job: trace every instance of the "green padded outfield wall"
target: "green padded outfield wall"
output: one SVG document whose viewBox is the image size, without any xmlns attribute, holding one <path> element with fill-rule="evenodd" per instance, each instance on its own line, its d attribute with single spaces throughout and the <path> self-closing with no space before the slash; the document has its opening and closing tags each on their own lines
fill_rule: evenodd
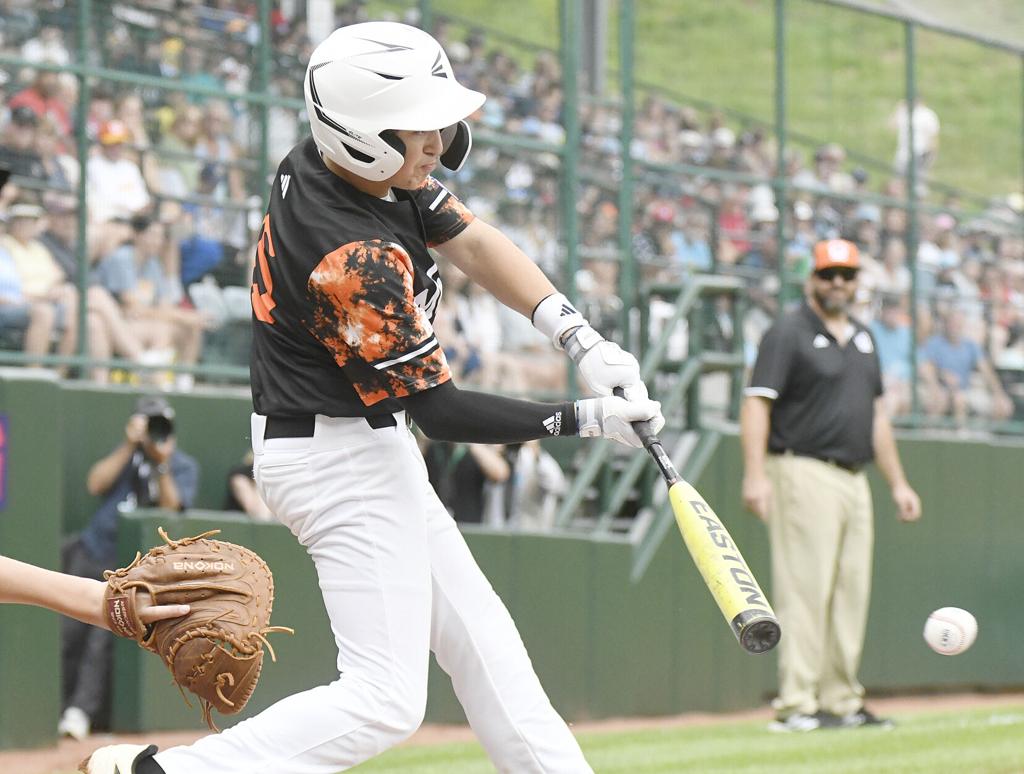
<svg viewBox="0 0 1024 774">
<path fill-rule="evenodd" d="M 467 541 L 518 623 L 536 667 L 556 706 L 570 719 L 720 710 L 762 705 L 774 687 L 775 656 L 750 656 L 739 650 L 673 528 L 641 582 L 630 584 L 631 549 L 621 543 L 575 538 L 499 534 L 467 529 Z M 983 686 L 994 688 L 1024 685 L 1024 657 L 1015 645 L 1024 638 L 1024 624 L 1016 614 L 1024 533 L 1019 524 L 1024 444 L 981 442 L 901 439 L 904 462 L 924 501 L 925 517 L 918 525 L 897 524 L 885 487 L 873 476 L 877 514 L 875 584 L 862 677 L 872 691 Z M 30 441 L 12 432 L 8 506 L 0 523 L 3 551 L 44 564 L 56 563 L 61 502 L 82 498 L 80 486 L 90 462 L 113 445 L 136 396 L 133 392 L 101 391 L 0 378 L 0 411 L 17 428 L 29 417 Z M 334 679 L 333 641 L 308 557 L 283 526 L 253 524 L 242 517 L 198 511 L 181 520 L 171 514 L 141 513 L 125 520 L 120 543 L 124 560 L 155 541 L 155 527 L 162 523 L 181 535 L 220 525 L 224 538 L 252 546 L 270 561 L 277 582 L 275 622 L 297 628 L 295 637 L 274 636 L 279 662 L 266 664 L 263 679 L 244 717 L 291 693 Z M 39 744 L 56 722 L 56 642 L 56 617 L 39 611 L 19 611 L 14 625 L 14 608 L 0 609 L 0 687 L 6 700 L 0 722 L 0 745 Z M 219 505 L 225 472 L 248 447 L 248 401 L 243 396 L 173 395 L 184 445 L 199 458 L 205 476 L 200 505 Z M 122 729 L 200 727 L 199 710 L 186 707 L 159 661 L 125 642 L 118 648 L 117 725 Z M 767 536 L 763 525 L 740 509 L 741 460 L 737 438 L 726 436 L 697 486 L 720 514 L 769 593 Z M 928 611 L 944 605 L 959 605 L 977 613 L 982 631 L 973 649 L 953 660 L 930 653 L 920 635 Z M 462 715 L 445 677 L 433 668 L 428 720 L 459 721 Z M 28 625 L 32 625 L 32 660 L 18 652 Z M 34 735 L 25 725 L 49 714 Z M 89 511 L 79 502 L 65 502 L 66 510 Z M 53 486 L 53 477 L 63 474 L 64 486 Z"/>
<path fill-rule="evenodd" d="M 516 619 L 539 674 L 560 711 L 572 719 L 734 709 L 762 704 L 774 687 L 775 656 L 750 657 L 739 650 L 674 532 L 669 535 L 641 583 L 629 583 L 630 551 L 625 545 L 577 538 L 508 535 L 471 531 L 466 535 L 472 549 Z M 1019 445 L 902 441 L 907 471 L 924 496 L 925 520 L 912 526 L 897 523 L 884 484 L 874 479 L 878 527 L 875 587 L 863 673 L 868 689 L 879 692 L 980 686 L 993 689 L 1024 684 L 1024 659 L 1015 645 L 1024 635 L 1024 626 L 1016 616 L 1016 587 L 1024 573 L 1018 560 L 1024 539 L 1016 521 L 1015 473 L 1024 468 L 1024 449 Z M 299 627 L 299 634 L 280 646 L 281 664 L 269 665 L 252 709 L 263 707 L 282 694 L 332 679 L 330 637 L 325 624 L 306 624 L 296 615 L 283 622 Z M 765 528 L 741 510 L 735 484 L 741 473 L 739 443 L 727 437 L 698 485 L 726 521 L 755 571 L 770 589 Z M 259 527 L 238 537 L 266 553 L 279 578 L 278 610 L 318 609 L 310 565 L 296 545 L 274 538 L 275 527 Z M 931 653 L 922 642 L 921 630 L 928 611 L 948 603 L 974 610 L 982 623 L 978 643 L 966 654 L 954 660 Z M 175 697 L 160 666 L 127 644 L 122 652 L 155 685 L 163 681 L 168 700 L 139 705 L 140 715 L 124 721 L 171 728 L 194 722 L 194 716 Z M 458 723 L 463 718 L 445 677 L 434 667 L 428 720 Z M 129 521 L 130 528 L 150 534 L 159 516 Z"/>
<path fill-rule="evenodd" d="M 629 548 L 618 543 L 478 533 L 468 535 L 469 544 L 518 623 L 536 668 L 559 711 L 571 719 L 628 715 L 663 715 L 688 710 L 724 709 L 756 705 L 771 687 L 771 661 L 743 655 L 712 602 L 708 605 L 703 584 L 674 540 L 668 542 L 641 584 L 629 584 Z M 287 694 L 334 680 L 333 639 L 321 605 L 311 562 L 283 526 L 251 524 L 206 513 L 189 516 L 181 527 L 189 534 L 217 526 L 224 530 L 220 537 L 249 545 L 262 554 L 275 572 L 275 623 L 295 627 L 298 634 L 272 637 L 279 663 L 266 663 L 260 686 L 240 720 Z M 130 643 L 120 642 L 117 673 L 125 678 L 117 687 L 117 726 L 127 730 L 189 728 L 198 724 L 198 709 L 188 709 L 171 683 L 165 667 Z M 464 719 L 447 680 L 435 665 L 431 675 L 428 721 L 460 722 Z M 139 512 L 123 521 L 122 555 L 129 558 L 167 518 L 161 512 Z"/>
<path fill-rule="evenodd" d="M 9 374 L 0 369 L 0 450 L 0 499 L 0 553 L 50 569 L 59 569 L 60 515 L 64 507 L 60 483 L 64 475 L 62 457 L 57 453 L 62 442 L 62 393 L 56 382 L 25 378 L 29 371 L 12 370 Z M 0 748 L 41 746 L 52 743 L 60 710 L 59 617 L 51 612 L 26 606 L 0 605 Z"/>
</svg>

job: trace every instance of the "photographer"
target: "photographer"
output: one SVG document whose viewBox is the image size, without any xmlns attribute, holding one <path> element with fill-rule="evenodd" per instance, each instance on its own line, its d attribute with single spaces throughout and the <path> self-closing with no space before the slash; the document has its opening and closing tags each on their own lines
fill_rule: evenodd
<svg viewBox="0 0 1024 774">
<path fill-rule="evenodd" d="M 198 483 L 198 464 L 193 458 L 178 449 L 174 429 L 174 411 L 164 398 L 145 396 L 140 398 L 124 429 L 124 440 L 90 468 L 86 482 L 88 493 L 104 497 L 87 526 L 81 533 L 70 538 L 63 548 L 63 571 L 69 574 L 101 580 L 105 570 L 117 567 L 117 544 L 118 514 L 140 508 L 159 508 L 180 511 L 192 506 Z M 62 649 L 64 700 L 65 709 L 58 725 L 58 733 L 80 739 L 87 736 L 108 695 L 113 636 L 108 632 L 68 618 L 62 624 Z"/>
</svg>

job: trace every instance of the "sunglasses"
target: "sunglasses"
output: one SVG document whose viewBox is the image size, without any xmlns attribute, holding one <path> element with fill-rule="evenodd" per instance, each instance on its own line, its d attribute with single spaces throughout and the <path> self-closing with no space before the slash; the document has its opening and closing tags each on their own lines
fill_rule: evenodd
<svg viewBox="0 0 1024 774">
<path fill-rule="evenodd" d="M 826 282 L 832 282 L 837 276 L 841 278 L 846 282 L 853 282 L 857 277 L 859 269 L 844 267 L 830 267 L 818 271 L 815 273 L 817 277 Z"/>
</svg>

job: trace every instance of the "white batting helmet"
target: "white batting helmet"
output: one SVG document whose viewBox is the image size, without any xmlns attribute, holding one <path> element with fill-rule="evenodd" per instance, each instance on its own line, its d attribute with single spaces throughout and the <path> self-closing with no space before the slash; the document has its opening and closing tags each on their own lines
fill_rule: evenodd
<svg viewBox="0 0 1024 774">
<path fill-rule="evenodd" d="M 321 152 L 338 165 L 364 178 L 380 182 L 394 175 L 403 165 L 404 144 L 389 130 L 429 131 L 441 129 L 443 145 L 441 164 L 456 172 L 463 165 L 471 146 L 471 133 L 465 119 L 482 105 L 486 96 L 458 84 L 444 50 L 431 35 L 414 27 L 394 22 L 368 22 L 339 28 L 316 47 L 309 61 L 304 86 L 306 103 L 314 139 Z"/>
</svg>

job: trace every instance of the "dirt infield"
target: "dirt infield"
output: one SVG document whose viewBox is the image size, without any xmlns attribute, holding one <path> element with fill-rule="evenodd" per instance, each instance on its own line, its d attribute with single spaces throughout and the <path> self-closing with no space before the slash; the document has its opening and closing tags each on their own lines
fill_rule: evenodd
<svg viewBox="0 0 1024 774">
<path fill-rule="evenodd" d="M 82 742 L 64 739 L 55 747 L 36 750 L 16 750 L 0 751 L 0 771 L 4 774 L 66 774 L 75 770 L 79 762 L 99 746 L 117 743 L 156 744 L 162 749 L 191 742 L 206 735 L 203 731 L 154 733 L 145 735 L 96 735 Z M 868 703 L 876 713 L 886 715 L 920 712 L 1018 705 L 1024 703 L 1024 693 L 964 694 L 885 698 L 875 699 Z M 613 719 L 572 724 L 575 734 L 712 724 L 750 720 L 768 720 L 772 714 L 767 707 L 733 713 L 691 713 L 669 717 Z M 405 745 L 426 745 L 465 741 L 473 738 L 472 732 L 465 726 L 424 725 Z"/>
</svg>

